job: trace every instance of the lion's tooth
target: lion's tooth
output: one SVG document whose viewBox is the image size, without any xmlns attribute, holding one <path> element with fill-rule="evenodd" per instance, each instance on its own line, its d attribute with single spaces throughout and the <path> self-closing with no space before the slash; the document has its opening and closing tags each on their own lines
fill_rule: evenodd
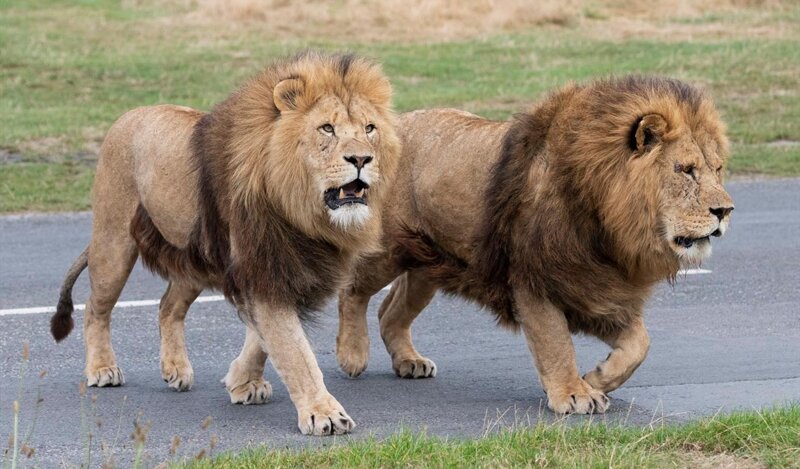
<svg viewBox="0 0 800 469">
<path fill-rule="evenodd" d="M 364 193 L 364 189 L 360 189 L 355 193 L 356 197 L 363 197 Z"/>
<path fill-rule="evenodd" d="M 339 199 L 341 199 L 345 198 L 345 191 L 341 188 L 340 187 L 339 194 Z"/>
</svg>

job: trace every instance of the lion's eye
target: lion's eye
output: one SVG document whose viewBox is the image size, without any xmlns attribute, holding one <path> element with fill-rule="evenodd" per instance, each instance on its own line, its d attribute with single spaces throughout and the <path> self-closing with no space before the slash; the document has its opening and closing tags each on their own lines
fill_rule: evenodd
<svg viewBox="0 0 800 469">
<path fill-rule="evenodd" d="M 365 128 L 365 132 L 368 134 L 370 134 L 376 129 L 375 125 L 371 124 L 368 124 Z"/>
<path fill-rule="evenodd" d="M 333 125 L 329 124 L 325 124 L 318 128 L 323 132 L 327 134 L 333 135 L 334 133 L 334 129 Z"/>
<path fill-rule="evenodd" d="M 678 163 L 676 163 L 674 168 L 676 172 L 681 172 L 695 179 L 695 166 L 691 164 L 685 165 Z"/>
</svg>

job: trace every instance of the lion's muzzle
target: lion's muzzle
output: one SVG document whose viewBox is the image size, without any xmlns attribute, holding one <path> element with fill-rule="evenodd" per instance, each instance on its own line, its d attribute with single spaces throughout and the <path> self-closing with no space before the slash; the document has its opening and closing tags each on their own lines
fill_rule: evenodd
<svg viewBox="0 0 800 469">
<path fill-rule="evenodd" d="M 367 205 L 367 197 L 369 186 L 370 185 L 360 179 L 356 179 L 337 188 L 331 188 L 325 191 L 324 196 L 325 203 L 331 210 L 335 210 L 343 206 L 351 204 L 360 204 Z"/>
</svg>

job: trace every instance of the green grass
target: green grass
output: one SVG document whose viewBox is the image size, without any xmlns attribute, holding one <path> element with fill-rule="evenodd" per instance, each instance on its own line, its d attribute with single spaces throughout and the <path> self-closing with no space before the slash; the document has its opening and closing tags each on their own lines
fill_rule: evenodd
<svg viewBox="0 0 800 469">
<path fill-rule="evenodd" d="M 0 212 L 76 210 L 85 210 L 90 208 L 90 191 L 94 172 L 92 167 L 84 164 L 68 163 L 26 163 L 0 166 Z"/>
<path fill-rule="evenodd" d="M 800 405 L 785 408 L 720 416 L 681 426 L 659 426 L 641 429 L 599 423 L 570 426 L 563 423 L 545 424 L 500 433 L 476 440 L 444 439 L 405 432 L 382 441 L 372 439 L 315 450 L 283 450 L 255 449 L 236 454 L 224 454 L 212 459 L 186 464 L 190 468 L 343 467 L 632 467 L 800 467 Z"/>
<path fill-rule="evenodd" d="M 256 27 L 245 27 L 233 32 L 200 30 L 174 21 L 164 26 L 174 11 L 150 5 L 135 8 L 111 1 L 59 2 L 8 0 L 0 4 L 0 158 L 5 153 L 24 163 L 58 163 L 93 157 L 104 132 L 119 115 L 136 106 L 168 102 L 208 109 L 270 60 L 305 47 L 348 49 L 375 57 L 382 62 L 395 87 L 398 111 L 435 106 L 459 107 L 492 118 L 503 119 L 524 108 L 550 90 L 572 80 L 581 81 L 610 74 L 653 73 L 669 75 L 709 87 L 728 126 L 734 151 L 730 166 L 732 173 L 800 176 L 800 145 L 769 146 L 774 140 L 800 141 L 800 48 L 800 31 L 787 35 L 734 36 L 662 41 L 635 38 L 624 41 L 592 37 L 576 25 L 533 29 L 522 32 L 456 42 L 425 44 L 389 43 L 361 43 L 272 38 Z M 12 169 L 17 163 L 1 163 L 0 172 L 16 173 L 4 177 L 5 191 L 14 201 L 0 204 L 1 211 L 78 209 L 86 207 L 85 200 L 70 192 L 73 185 L 55 184 L 65 169 L 39 170 L 44 176 L 37 185 L 50 193 L 37 198 L 17 172 L 28 174 L 34 169 Z M 800 5 L 775 14 L 758 14 L 757 21 L 767 27 L 800 30 Z M 711 14 L 679 23 L 685 27 L 713 22 L 729 22 L 730 29 L 751 20 L 747 12 L 733 15 Z"/>
</svg>

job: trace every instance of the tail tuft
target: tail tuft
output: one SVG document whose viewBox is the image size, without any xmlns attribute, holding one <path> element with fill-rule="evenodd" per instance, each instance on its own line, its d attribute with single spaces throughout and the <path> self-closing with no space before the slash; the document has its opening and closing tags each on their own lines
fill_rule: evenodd
<svg viewBox="0 0 800 469">
<path fill-rule="evenodd" d="M 72 315 L 74 308 L 72 297 L 72 289 L 75 282 L 81 273 L 88 265 L 88 251 L 88 246 L 78 257 L 71 266 L 62 285 L 55 314 L 51 318 L 51 332 L 57 343 L 68 336 L 74 327 L 74 322 Z"/>
<path fill-rule="evenodd" d="M 72 314 L 74 310 L 73 302 L 71 298 L 61 297 L 57 306 L 56 313 L 52 316 L 50 324 L 51 326 L 51 332 L 56 342 L 59 342 L 66 338 L 74 328 L 74 321 L 72 318 Z"/>
</svg>

